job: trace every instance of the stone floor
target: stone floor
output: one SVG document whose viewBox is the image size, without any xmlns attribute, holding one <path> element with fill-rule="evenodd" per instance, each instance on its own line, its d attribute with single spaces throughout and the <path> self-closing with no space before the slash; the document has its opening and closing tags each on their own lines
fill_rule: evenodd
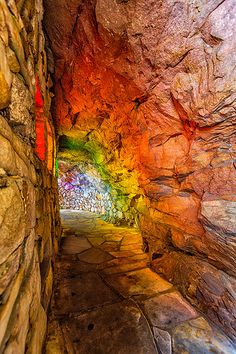
<svg viewBox="0 0 236 354">
<path fill-rule="evenodd" d="M 150 354 L 159 353 L 164 354 L 177 353 L 190 354 L 225 353 L 236 353 L 232 343 L 215 328 L 210 324 L 185 300 L 181 296 L 171 284 L 163 279 L 149 268 L 149 258 L 143 251 L 141 234 L 135 229 L 116 227 L 103 221 L 96 215 L 86 212 L 80 212 L 65 210 L 61 212 L 64 231 L 61 246 L 61 251 L 57 261 L 55 272 L 54 294 L 47 338 L 46 349 L 47 354 L 75 353 L 82 354 Z"/>
</svg>

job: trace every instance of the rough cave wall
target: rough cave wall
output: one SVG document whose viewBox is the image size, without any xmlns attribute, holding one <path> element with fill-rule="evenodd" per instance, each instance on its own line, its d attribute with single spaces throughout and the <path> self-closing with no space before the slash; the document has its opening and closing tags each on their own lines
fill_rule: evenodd
<svg viewBox="0 0 236 354">
<path fill-rule="evenodd" d="M 153 268 L 175 283 L 184 295 L 232 338 L 236 338 L 236 318 L 235 314 L 236 298 L 236 242 L 236 178 L 235 157 L 236 137 L 235 130 L 236 116 L 235 112 L 236 4 L 234 0 L 196 0 L 192 1 L 114 0 L 50 0 L 45 2 L 46 10 L 45 23 L 55 61 L 55 93 L 54 110 L 60 134 L 65 134 L 73 146 L 94 146 L 101 152 L 99 160 L 114 183 L 119 185 L 123 194 L 130 196 L 139 215 L 140 226 L 149 245 L 150 254 L 153 258 Z"/>
<path fill-rule="evenodd" d="M 41 353 L 46 330 L 47 315 L 52 289 L 52 259 L 57 247 L 57 240 L 60 230 L 57 205 L 57 184 L 53 176 L 54 152 L 54 133 L 49 111 L 50 107 L 49 85 L 44 47 L 44 37 L 42 31 L 42 24 L 43 8 L 40 0 L 33 1 L 8 1 L 0 0 L 0 280 L 0 353 Z"/>
</svg>

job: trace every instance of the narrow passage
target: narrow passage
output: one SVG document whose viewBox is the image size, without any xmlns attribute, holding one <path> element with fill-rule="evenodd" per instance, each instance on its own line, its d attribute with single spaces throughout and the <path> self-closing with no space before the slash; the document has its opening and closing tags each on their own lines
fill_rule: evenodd
<svg viewBox="0 0 236 354">
<path fill-rule="evenodd" d="M 118 227 L 103 221 L 93 213 L 64 210 L 61 214 L 63 225 L 63 234 L 60 253 L 56 264 L 54 286 L 54 293 L 50 318 L 46 348 L 46 354 L 74 353 L 83 354 L 149 354 L 160 353 L 164 354 L 179 353 L 234 353 L 233 349 L 227 338 L 214 328 L 187 302 L 181 296 L 172 285 L 150 269 L 148 255 L 143 251 L 142 236 L 136 228 Z"/>
</svg>

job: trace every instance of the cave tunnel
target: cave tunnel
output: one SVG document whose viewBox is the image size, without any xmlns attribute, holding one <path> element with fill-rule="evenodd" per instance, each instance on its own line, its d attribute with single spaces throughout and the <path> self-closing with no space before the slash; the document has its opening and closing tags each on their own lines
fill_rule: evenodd
<svg viewBox="0 0 236 354">
<path fill-rule="evenodd" d="M 236 1 L 229 0 L 0 0 L 0 354 L 31 354 L 187 354 L 236 354 L 236 70 Z"/>
</svg>

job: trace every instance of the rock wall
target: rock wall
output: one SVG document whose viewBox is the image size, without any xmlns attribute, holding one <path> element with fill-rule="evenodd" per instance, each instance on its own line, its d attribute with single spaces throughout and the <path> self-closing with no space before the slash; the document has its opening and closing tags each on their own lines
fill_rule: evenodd
<svg viewBox="0 0 236 354">
<path fill-rule="evenodd" d="M 57 249 L 57 239 L 60 234 L 57 194 L 57 185 L 54 175 L 54 154 L 53 129 L 49 111 L 50 107 L 50 80 L 47 73 L 46 59 L 42 29 L 43 8 L 40 0 L 30 1 L 8 1 L 0 0 L 0 280 L 0 353 L 41 353 L 46 331 L 47 317 L 47 312 L 52 291 L 52 263 L 54 254 Z"/>
<path fill-rule="evenodd" d="M 46 9 L 45 23 L 52 50 L 55 55 L 55 94 L 54 109 L 59 133 L 67 137 L 73 147 L 82 145 L 95 152 L 94 163 L 105 170 L 105 174 L 123 194 L 129 197 L 139 216 L 140 225 L 155 270 L 162 273 L 176 284 L 187 298 L 205 313 L 232 338 L 236 339 L 235 315 L 236 299 L 235 258 L 236 244 L 236 186 L 235 149 L 236 145 L 235 124 L 236 120 L 235 107 L 236 4 L 234 0 L 185 1 L 121 0 L 89 0 L 85 2 L 78 0 L 50 0 L 45 3 Z"/>
</svg>

